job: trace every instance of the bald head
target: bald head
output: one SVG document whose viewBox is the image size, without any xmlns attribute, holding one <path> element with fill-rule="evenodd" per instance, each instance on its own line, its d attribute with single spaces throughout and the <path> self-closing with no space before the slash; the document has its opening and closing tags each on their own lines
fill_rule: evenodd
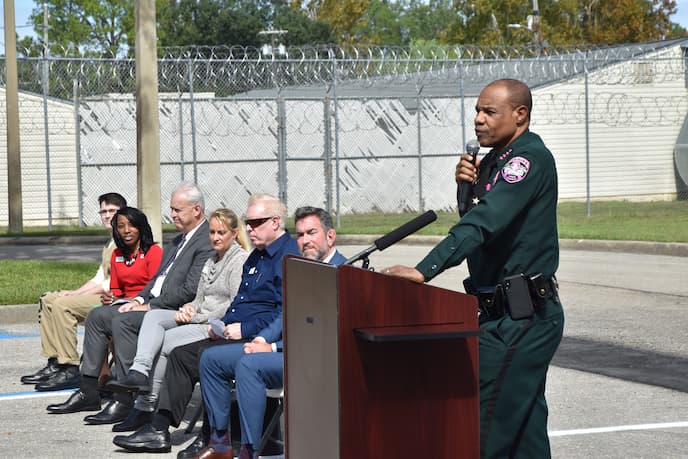
<svg viewBox="0 0 688 459">
<path fill-rule="evenodd" d="M 519 106 L 525 106 L 528 111 L 528 119 L 530 119 L 530 113 L 532 110 L 532 95 L 528 86 L 520 80 L 510 79 L 499 79 L 501 80 L 496 80 L 488 84 L 485 88 L 496 86 L 500 86 L 506 89 L 509 101 L 512 107 L 515 108 Z"/>
</svg>

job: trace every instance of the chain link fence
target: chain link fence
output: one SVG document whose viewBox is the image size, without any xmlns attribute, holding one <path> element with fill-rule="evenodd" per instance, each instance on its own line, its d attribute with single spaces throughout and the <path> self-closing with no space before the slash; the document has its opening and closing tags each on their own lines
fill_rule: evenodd
<svg viewBox="0 0 688 459">
<path fill-rule="evenodd" d="M 686 56 L 681 40 L 609 48 L 563 49 L 454 47 L 410 51 L 386 48 L 291 48 L 283 55 L 261 55 L 260 50 L 241 48 L 179 48 L 162 50 L 158 64 L 162 214 L 166 216 L 170 194 L 181 181 L 196 181 L 206 193 L 206 208 L 228 207 L 241 212 L 250 193 L 265 192 L 283 197 L 291 211 L 302 205 L 324 206 L 336 215 L 371 212 L 419 212 L 429 209 L 455 211 L 454 169 L 458 155 L 472 135 L 475 100 L 484 84 L 499 78 L 518 78 L 532 87 L 534 102 L 531 129 L 541 135 L 558 160 L 561 199 L 688 199 L 688 104 Z M 135 70 L 134 60 L 52 56 L 48 58 L 20 58 L 18 63 L 24 223 L 28 225 L 97 224 L 97 196 L 106 191 L 120 191 L 132 204 L 137 202 Z M 7 186 L 0 188 L 0 225 L 7 224 Z M 6 174 L 6 145 L 0 140 L 0 173 Z M 5 109 L 4 85 L 1 80 L 0 107 Z"/>
</svg>

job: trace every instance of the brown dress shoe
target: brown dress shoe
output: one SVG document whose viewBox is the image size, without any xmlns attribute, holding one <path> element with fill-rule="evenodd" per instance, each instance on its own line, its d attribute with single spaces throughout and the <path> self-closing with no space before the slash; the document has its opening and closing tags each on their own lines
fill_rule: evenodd
<svg viewBox="0 0 688 459">
<path fill-rule="evenodd" d="M 195 459 L 234 459 L 234 453 L 231 447 L 227 450 L 223 452 L 219 452 L 215 450 L 212 446 L 208 446 L 199 452 Z"/>
</svg>

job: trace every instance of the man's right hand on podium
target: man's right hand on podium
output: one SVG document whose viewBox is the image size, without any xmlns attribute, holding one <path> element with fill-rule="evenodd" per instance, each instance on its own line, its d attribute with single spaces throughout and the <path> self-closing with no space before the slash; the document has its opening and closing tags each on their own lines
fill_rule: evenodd
<svg viewBox="0 0 688 459">
<path fill-rule="evenodd" d="M 422 283 L 426 281 L 422 273 L 420 273 L 417 269 L 401 265 L 395 265 L 390 267 L 389 267 L 382 270 L 381 273 L 407 279 L 417 283 Z"/>
</svg>

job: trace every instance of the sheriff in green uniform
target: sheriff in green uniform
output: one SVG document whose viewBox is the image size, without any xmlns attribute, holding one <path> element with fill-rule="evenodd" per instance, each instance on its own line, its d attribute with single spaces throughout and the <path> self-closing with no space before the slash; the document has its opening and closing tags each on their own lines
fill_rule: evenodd
<svg viewBox="0 0 688 459">
<path fill-rule="evenodd" d="M 394 266 L 382 271 L 423 283 L 467 258 L 470 276 L 465 283 L 467 292 L 478 296 L 480 307 L 480 325 L 483 332 L 479 340 L 481 458 L 546 458 L 551 456 L 547 432 L 547 406 L 545 398 L 545 385 L 547 369 L 562 337 L 564 322 L 563 310 L 558 297 L 555 277 L 559 256 L 556 220 L 557 176 L 554 158 L 539 136 L 529 131 L 532 98 L 529 88 L 521 81 L 505 79 L 492 82 L 483 89 L 476 104 L 475 131 L 479 144 L 492 150 L 474 167 L 466 154 L 457 167 L 457 180 L 473 182 L 471 198 L 472 207 L 449 232 L 448 237 L 441 242 L 415 267 Z"/>
</svg>

